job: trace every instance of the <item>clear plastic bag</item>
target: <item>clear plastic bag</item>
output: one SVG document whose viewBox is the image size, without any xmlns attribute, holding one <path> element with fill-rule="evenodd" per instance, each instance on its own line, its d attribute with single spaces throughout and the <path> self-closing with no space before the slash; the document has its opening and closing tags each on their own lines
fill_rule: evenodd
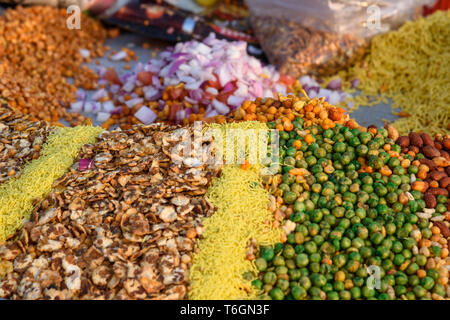
<svg viewBox="0 0 450 320">
<path fill-rule="evenodd" d="M 419 14 L 422 6 L 433 4 L 436 0 L 369 0 L 365 1 L 353 0 L 246 0 L 251 14 L 250 18 L 255 34 L 271 63 L 277 66 L 282 73 L 297 77 L 304 74 L 325 75 L 332 74 L 363 57 L 369 42 L 370 38 L 377 34 L 397 28 L 406 21 L 413 19 Z"/>
</svg>

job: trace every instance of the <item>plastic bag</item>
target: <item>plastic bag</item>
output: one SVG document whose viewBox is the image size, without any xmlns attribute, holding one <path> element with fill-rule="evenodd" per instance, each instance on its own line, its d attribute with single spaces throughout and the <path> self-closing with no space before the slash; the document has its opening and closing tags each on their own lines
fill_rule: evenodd
<svg viewBox="0 0 450 320">
<path fill-rule="evenodd" d="M 271 63 L 278 67 L 281 73 L 297 77 L 304 74 L 323 75 L 332 74 L 362 58 L 371 38 L 377 34 L 397 28 L 406 21 L 413 19 L 420 14 L 420 10 L 423 5 L 433 4 L 436 0 L 370 0 L 366 1 L 350 0 L 247 0 L 251 15 L 250 20 L 256 36 Z"/>
</svg>

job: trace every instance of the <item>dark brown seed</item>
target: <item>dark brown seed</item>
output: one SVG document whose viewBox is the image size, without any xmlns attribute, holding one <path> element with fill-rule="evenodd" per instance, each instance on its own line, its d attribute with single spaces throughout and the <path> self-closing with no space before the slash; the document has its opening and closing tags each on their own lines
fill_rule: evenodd
<svg viewBox="0 0 450 320">
<path fill-rule="evenodd" d="M 419 148 L 421 148 L 423 145 L 423 141 L 419 134 L 414 132 L 410 132 L 409 135 L 410 144 Z"/>
<path fill-rule="evenodd" d="M 427 192 L 427 193 L 424 194 L 424 198 L 423 198 L 426 204 L 426 207 L 429 208 L 435 208 L 437 204 L 437 202 L 436 197 L 432 194 Z"/>
<path fill-rule="evenodd" d="M 436 221 L 432 223 L 437 226 L 440 230 L 442 235 L 446 238 L 450 237 L 450 230 L 446 225 L 444 222 L 440 221 Z"/>
<path fill-rule="evenodd" d="M 450 177 L 447 177 L 443 178 L 441 181 L 440 179 L 440 184 L 441 188 L 448 188 L 446 187 L 450 186 Z"/>
<path fill-rule="evenodd" d="M 433 146 L 434 144 L 434 142 L 430 135 L 427 134 L 427 133 L 423 133 L 420 135 L 423 141 L 424 146 L 425 145 L 429 145 Z"/>
<path fill-rule="evenodd" d="M 396 144 L 398 144 L 401 148 L 405 148 L 409 146 L 410 142 L 410 141 L 409 137 L 405 136 L 401 136 L 397 139 Z"/>
<path fill-rule="evenodd" d="M 429 177 L 434 180 L 437 181 L 439 181 L 444 178 L 448 176 L 447 175 L 445 172 L 441 171 L 438 171 L 436 170 L 429 173 Z"/>
<path fill-rule="evenodd" d="M 448 196 L 448 191 L 446 189 L 442 188 L 431 188 L 427 191 L 436 196 L 441 195 Z"/>
</svg>

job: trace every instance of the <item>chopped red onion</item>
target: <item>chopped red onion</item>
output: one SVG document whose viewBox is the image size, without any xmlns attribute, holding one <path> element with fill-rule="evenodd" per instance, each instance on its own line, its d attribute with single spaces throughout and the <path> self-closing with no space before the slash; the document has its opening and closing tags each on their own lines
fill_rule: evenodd
<svg viewBox="0 0 450 320">
<path fill-rule="evenodd" d="M 154 122 L 156 120 L 157 116 L 155 112 L 149 108 L 145 106 L 142 106 L 134 115 L 135 117 L 143 123 L 145 124 L 149 124 Z"/>
<path fill-rule="evenodd" d="M 228 98 L 227 103 L 232 106 L 240 107 L 243 102 L 244 102 L 245 98 L 238 96 L 230 95 Z"/>
<path fill-rule="evenodd" d="M 203 91 L 200 89 L 194 89 L 189 92 L 189 96 L 194 100 L 196 101 L 200 101 L 202 99 L 203 95 Z"/>
<path fill-rule="evenodd" d="M 159 100 L 158 103 L 158 108 L 161 112 L 163 110 L 165 105 L 166 105 L 166 102 L 163 100 Z"/>
<path fill-rule="evenodd" d="M 222 93 L 226 93 L 234 91 L 236 88 L 233 83 L 234 82 L 228 82 L 223 88 Z"/>
<path fill-rule="evenodd" d="M 108 95 L 106 90 L 103 88 L 102 88 L 98 90 L 92 95 L 92 99 L 94 100 L 98 100 L 102 98 L 107 96 Z"/>
<path fill-rule="evenodd" d="M 360 82 L 360 80 L 355 78 L 355 79 L 352 80 L 351 83 L 352 88 L 357 88 L 359 86 Z"/>
<path fill-rule="evenodd" d="M 86 99 L 87 94 L 86 93 L 83 89 L 78 89 L 76 93 L 76 99 L 79 101 L 85 101 Z"/>
<path fill-rule="evenodd" d="M 96 103 L 92 101 L 87 101 L 84 106 L 84 112 L 89 113 L 93 112 L 93 105 Z"/>
<path fill-rule="evenodd" d="M 209 118 L 219 115 L 219 113 L 215 110 L 213 110 L 211 111 L 207 113 L 206 112 L 205 118 Z"/>
<path fill-rule="evenodd" d="M 114 108 L 110 113 L 111 115 L 116 114 L 121 114 L 123 112 L 124 108 L 121 106 Z"/>
<path fill-rule="evenodd" d="M 161 95 L 159 91 L 155 88 L 151 86 L 146 86 L 148 87 L 143 87 L 144 95 L 145 99 L 150 100 L 150 101 L 157 100 Z"/>
<path fill-rule="evenodd" d="M 176 86 L 184 82 L 184 90 L 176 94 L 170 92 L 169 99 L 183 99 L 193 105 L 188 113 L 182 103 L 169 116 L 170 121 L 189 116 L 193 112 L 198 112 L 200 107 L 208 109 L 206 113 L 215 111 L 219 114 L 226 114 L 230 112 L 231 107 L 236 108 L 246 99 L 252 100 L 258 97 L 272 97 L 278 93 L 286 94 L 286 86 L 280 82 L 280 75 L 272 65 L 264 65 L 258 60 L 248 55 L 246 51 L 247 44 L 242 41 L 234 42 L 218 39 L 212 33 L 203 42 L 195 41 L 179 42 L 172 48 L 168 48 L 159 54 L 158 58 L 152 58 L 146 63 L 137 65 L 134 70 L 118 78 L 121 84 L 109 81 L 105 86 L 108 92 L 112 94 L 112 106 L 125 104 L 130 107 L 140 103 L 146 103 L 160 99 L 165 88 L 169 86 Z M 155 113 L 146 107 L 136 114 L 143 114 L 144 122 L 153 122 L 156 118 Z M 97 100 L 105 96 L 105 92 L 101 89 L 94 94 L 92 100 Z M 119 60 L 123 59 L 128 55 L 123 50 L 111 57 Z M 133 92 L 135 88 L 141 88 L 145 94 L 139 96 Z M 158 103 L 158 109 L 164 108 L 166 102 Z M 124 95 L 129 95 L 133 98 L 125 102 Z M 103 75 L 106 71 L 106 67 L 98 70 Z M 214 99 L 215 95 L 221 97 L 220 101 Z M 93 109 L 92 102 L 88 108 Z"/>
<path fill-rule="evenodd" d="M 94 167 L 94 160 L 90 159 L 86 159 L 82 158 L 79 161 L 79 166 L 78 164 L 79 171 L 84 171 L 89 169 L 93 169 Z"/>
<path fill-rule="evenodd" d="M 341 89 L 342 85 L 342 80 L 340 79 L 334 79 L 332 80 L 328 83 L 327 88 L 333 90 L 337 90 Z"/>
</svg>

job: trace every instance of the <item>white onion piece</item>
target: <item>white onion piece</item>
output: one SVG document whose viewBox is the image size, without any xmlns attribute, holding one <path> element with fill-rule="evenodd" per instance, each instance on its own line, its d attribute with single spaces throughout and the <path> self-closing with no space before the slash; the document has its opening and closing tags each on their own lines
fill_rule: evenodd
<svg viewBox="0 0 450 320">
<path fill-rule="evenodd" d="M 130 108 L 131 108 L 136 105 L 140 103 L 142 103 L 145 101 L 141 98 L 134 98 L 136 99 L 132 99 L 125 102 L 126 105 Z"/>
<path fill-rule="evenodd" d="M 111 113 L 116 107 L 112 101 L 107 101 L 102 103 L 102 111 Z"/>
<path fill-rule="evenodd" d="M 123 90 L 127 92 L 131 92 L 135 87 L 135 83 L 132 81 L 127 81 L 123 87 L 122 88 Z"/>
<path fill-rule="evenodd" d="M 149 124 L 154 122 L 156 120 L 157 116 L 155 112 L 149 108 L 145 106 L 142 106 L 134 115 L 135 117 L 143 123 L 145 124 Z"/>
<path fill-rule="evenodd" d="M 84 103 L 83 101 L 79 101 L 77 102 L 71 103 L 70 108 L 70 110 L 74 112 L 81 113 L 83 111 L 83 107 Z"/>
<path fill-rule="evenodd" d="M 233 106 L 240 107 L 241 105 L 245 100 L 245 98 L 239 96 L 231 95 L 230 95 L 227 100 L 227 102 L 228 104 Z"/>
<path fill-rule="evenodd" d="M 96 102 L 88 101 L 86 102 L 85 103 L 84 108 L 84 112 L 89 113 L 91 113 L 93 110 L 93 104 Z"/>
<path fill-rule="evenodd" d="M 230 108 L 225 104 L 215 99 L 213 99 L 212 102 L 212 104 L 216 111 L 223 115 L 227 114 L 230 110 Z"/>
<path fill-rule="evenodd" d="M 218 94 L 218 90 L 212 87 L 208 87 L 205 91 L 213 95 L 217 95 Z"/>
<path fill-rule="evenodd" d="M 79 49 L 79 51 L 80 55 L 84 58 L 89 58 L 90 56 L 90 51 L 86 49 Z"/>
<path fill-rule="evenodd" d="M 102 123 L 109 119 L 110 117 L 111 116 L 109 112 L 98 112 L 97 117 L 97 121 Z"/>
<path fill-rule="evenodd" d="M 120 51 L 109 58 L 114 61 L 119 61 L 125 59 L 127 57 L 127 53 L 124 51 Z"/>
</svg>

